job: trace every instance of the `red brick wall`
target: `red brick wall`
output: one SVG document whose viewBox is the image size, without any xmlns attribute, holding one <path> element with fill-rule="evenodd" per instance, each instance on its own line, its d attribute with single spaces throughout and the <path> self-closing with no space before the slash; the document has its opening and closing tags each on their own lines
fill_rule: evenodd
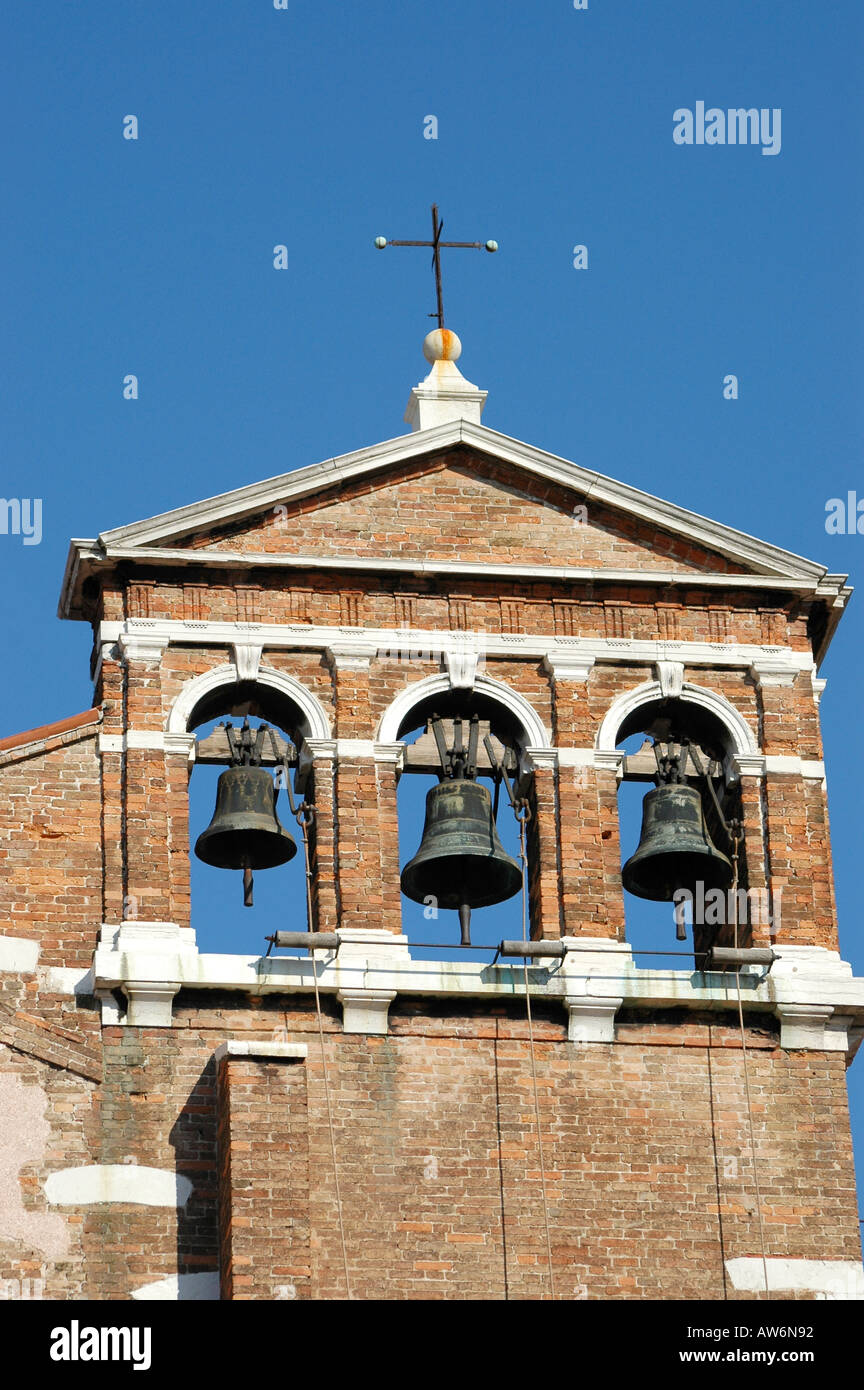
<svg viewBox="0 0 864 1390">
<path fill-rule="evenodd" d="M 92 725 L 44 743 L 0 754 L 0 934 L 39 940 L 42 965 L 88 968 L 102 916 L 102 796 L 100 763 L 97 748 L 98 727 Z"/>
<path fill-rule="evenodd" d="M 524 471 L 466 449 L 456 449 L 438 458 L 409 463 L 304 500 L 287 502 L 287 515 L 276 509 L 206 535 L 189 537 L 178 544 L 191 548 L 231 548 L 242 534 L 244 548 L 276 553 L 290 548 L 309 554 L 369 555 L 387 553 L 391 558 L 464 559 L 468 550 L 480 560 L 509 562 L 517 551 L 523 564 L 592 564 L 641 569 L 648 565 L 697 572 L 709 566 L 716 572 L 742 572 L 728 558 L 588 500 L 586 523 L 574 522 L 574 507 L 586 500 L 574 490 L 529 477 Z M 538 528 L 538 503 L 543 507 L 543 528 Z M 451 524 L 441 525 L 445 514 Z"/>
<path fill-rule="evenodd" d="M 44 1100 L 45 1142 L 10 1179 L 27 1212 L 47 1217 L 44 1177 L 68 1165 L 140 1163 L 179 1172 L 195 1185 L 182 1210 L 116 1204 L 55 1210 L 66 1236 L 63 1256 L 39 1248 L 43 1225 L 0 1239 L 0 1279 L 45 1267 L 49 1297 L 127 1298 L 133 1288 L 173 1274 L 216 1270 L 222 1257 L 225 1296 L 342 1298 L 345 1293 L 319 1043 L 310 1001 L 183 992 L 170 1031 L 101 1026 L 95 1000 L 51 993 L 42 974 L 0 975 L 0 1069 Z M 788 594 L 738 587 L 728 560 L 590 504 L 586 525 L 573 524 L 578 495 L 458 450 L 303 502 L 183 544 L 189 547 L 366 558 L 369 571 L 151 569 L 105 580 L 102 616 L 307 625 L 428 629 L 604 638 L 659 640 L 807 647 L 807 604 Z M 388 1037 L 344 1035 L 336 1001 L 323 1001 L 348 1260 L 358 1298 L 543 1298 L 549 1291 L 530 1064 L 523 1002 L 433 1003 L 396 998 Z M 737 1296 L 724 1282 L 724 1259 L 758 1255 L 739 1038 L 725 1015 L 622 1013 L 615 1044 L 568 1044 L 564 1009 L 538 1003 L 536 1057 L 557 1297 L 718 1299 Z M 0 754 L 0 933 L 39 940 L 42 965 L 89 967 L 101 920 L 189 920 L 187 761 L 156 749 L 98 754 L 95 729 Z M 747 1024 L 768 1256 L 859 1259 L 858 1228 L 842 1056 L 780 1050 L 775 1021 L 766 1015 Z M 533 785 L 528 831 L 532 934 L 621 937 L 624 928 L 615 773 L 606 769 L 540 766 Z M 349 761 L 316 760 L 308 788 L 317 812 L 311 835 L 315 922 L 324 931 L 347 925 L 400 930 L 395 767 L 356 750 Z M 837 946 L 825 793 L 820 781 L 770 774 L 764 788 L 746 777 L 742 791 L 749 882 L 784 884 L 780 940 Z M 264 650 L 264 664 L 293 675 L 319 700 L 337 738 L 375 740 L 383 713 L 402 690 L 438 670 L 438 659 L 377 657 L 364 669 L 303 649 Z M 654 676 L 650 664 L 598 662 L 585 682 L 552 679 L 535 655 L 523 658 L 486 658 L 485 673 L 523 695 L 562 748 L 589 749 L 613 700 Z M 185 682 L 233 659 L 230 648 L 197 647 L 194 625 L 184 646 L 124 667 L 107 654 L 96 685 L 106 735 L 161 730 Z M 819 722 L 808 673 L 789 686 L 759 686 L 743 669 L 687 667 L 686 677 L 729 699 L 767 754 L 821 758 Z M 636 568 L 659 575 L 653 584 L 514 580 L 505 569 L 516 564 Z M 227 1038 L 308 1042 L 307 1063 L 230 1060 L 218 1091 L 213 1052 Z M 496 578 L 374 574 L 377 555 L 422 562 L 471 558 L 503 568 Z M 730 574 L 728 590 L 699 584 L 704 569 Z M 692 575 L 692 588 L 671 588 L 660 574 Z"/>
<path fill-rule="evenodd" d="M 288 565 L 285 571 L 254 571 L 254 586 L 242 571 L 228 577 L 221 569 L 211 573 L 210 583 L 190 586 L 181 576 L 157 576 L 130 595 L 130 617 L 186 620 L 396 628 L 413 627 L 431 630 L 467 629 L 492 633 L 537 633 L 598 638 L 786 644 L 801 652 L 808 650 L 806 620 L 786 596 L 730 588 L 721 595 L 710 589 L 672 590 L 664 583 L 639 585 L 567 583 L 563 581 L 517 581 L 507 576 L 506 567 L 515 561 L 512 552 L 502 559 L 502 574 L 491 579 L 352 574 L 347 592 L 344 577 L 329 570 L 305 570 Z M 535 521 L 535 532 L 543 535 L 543 521 Z M 572 565 L 578 562 L 571 556 L 557 563 Z M 425 545 L 424 535 L 418 532 L 418 549 Z"/>
<path fill-rule="evenodd" d="M 310 1187 L 305 1064 L 295 1060 L 276 1061 L 225 1056 L 218 1065 L 219 1109 L 218 1135 L 219 1143 L 220 1265 L 223 1300 L 271 1300 L 281 1298 L 308 1298 L 311 1280 L 309 1201 Z"/>
<path fill-rule="evenodd" d="M 241 1007 L 227 998 L 183 995 L 173 1030 L 104 1029 L 105 1079 L 102 1087 L 0 1048 L 0 1073 L 15 1069 L 48 1093 L 53 1137 L 44 1161 L 24 1169 L 26 1202 L 45 1212 L 44 1173 L 73 1163 L 129 1161 L 178 1170 L 196 1187 L 183 1211 L 125 1206 L 62 1209 L 70 1234 L 69 1252 L 46 1262 L 38 1250 L 0 1239 L 0 1277 L 42 1263 L 50 1296 L 116 1298 L 175 1271 L 215 1270 L 219 1265 L 221 1191 L 225 1289 L 234 1297 L 272 1298 L 275 1286 L 294 1285 L 298 1297 L 343 1298 L 345 1291 L 320 1049 L 311 1005 Z M 345 1036 L 325 999 L 326 1048 L 347 1251 L 354 1296 L 363 1299 L 533 1299 L 550 1293 L 525 1012 L 519 1000 L 469 1009 L 402 999 L 393 1005 L 391 1037 Z M 556 1298 L 743 1298 L 724 1282 L 724 1259 L 759 1254 L 740 1045 L 733 1021 L 685 1013 L 621 1014 L 616 1044 L 568 1044 L 563 1009 L 535 1008 L 535 1046 Z M 768 1257 L 859 1259 L 857 1214 L 842 1055 L 780 1051 L 771 1018 L 748 1028 L 749 1067 Z M 274 1039 L 307 1043 L 308 1062 L 231 1059 L 219 1100 L 212 1054 L 224 1038 Z"/>
</svg>

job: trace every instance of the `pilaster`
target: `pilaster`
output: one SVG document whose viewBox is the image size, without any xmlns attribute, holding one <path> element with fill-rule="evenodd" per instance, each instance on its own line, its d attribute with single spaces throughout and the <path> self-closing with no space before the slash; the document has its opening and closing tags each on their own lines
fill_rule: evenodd
<svg viewBox="0 0 864 1390">
<path fill-rule="evenodd" d="M 312 1257 L 310 1237 L 310 1172 L 306 1045 L 227 1042 L 216 1050 L 218 1114 L 220 1267 L 222 1300 L 250 1301 L 302 1300 L 312 1296 Z"/>
</svg>

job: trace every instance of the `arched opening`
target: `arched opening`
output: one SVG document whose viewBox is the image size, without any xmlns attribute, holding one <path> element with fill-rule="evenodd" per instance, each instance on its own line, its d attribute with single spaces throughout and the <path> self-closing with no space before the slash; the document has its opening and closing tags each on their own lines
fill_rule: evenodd
<svg viewBox="0 0 864 1390">
<path fill-rule="evenodd" d="M 395 728 L 396 738 L 406 746 L 397 795 L 400 857 L 403 886 L 406 866 L 413 866 L 414 897 L 402 893 L 403 925 L 413 959 L 442 960 L 450 946 L 460 958 L 489 960 L 489 949 L 503 939 L 523 936 L 523 897 L 519 823 L 511 805 L 503 772 L 516 800 L 526 800 L 529 826 L 534 797 L 524 725 L 513 711 L 487 691 L 444 688 L 430 680 L 427 691 L 420 691 Z M 473 907 L 470 914 L 470 950 L 463 946 L 463 921 L 453 899 L 461 893 L 500 899 Z M 461 767 L 468 773 L 464 780 L 484 790 L 464 799 L 455 787 Z M 532 836 L 526 835 L 527 874 L 524 910 L 529 911 Z M 431 791 L 448 783 L 456 796 L 429 800 Z M 427 808 L 435 807 L 435 824 L 427 824 Z M 477 759 L 470 763 L 473 738 Z"/>
<path fill-rule="evenodd" d="M 748 890 L 746 835 L 739 840 L 737 878 L 734 873 L 734 830 L 742 821 L 740 785 L 732 773 L 731 755 L 736 751 L 734 732 L 715 710 L 685 694 L 665 697 L 658 687 L 626 713 L 617 729 L 616 748 L 623 755 L 618 797 L 626 935 L 640 966 L 661 968 L 668 953 L 694 955 L 699 969 L 710 946 L 731 945 L 736 935 L 740 947 L 751 943 L 754 902 Z"/>
<path fill-rule="evenodd" d="M 266 937 L 278 930 L 305 931 L 308 921 L 305 861 L 301 829 L 291 811 L 289 786 L 298 805 L 305 799 L 300 757 L 308 721 L 303 709 L 283 691 L 261 682 L 229 680 L 205 687 L 186 717 L 187 731 L 195 734 L 195 758 L 189 778 L 189 834 L 191 919 L 200 951 L 261 956 L 267 949 Z M 297 849 L 288 861 L 271 867 L 253 867 L 254 896 L 251 908 L 244 905 L 244 871 L 203 862 L 194 849 L 200 835 L 213 824 L 220 778 L 233 764 L 246 759 L 240 752 L 243 741 L 253 749 L 252 763 L 261 770 L 250 799 L 244 786 L 243 814 L 238 818 L 236 801 L 219 803 L 222 816 L 216 825 L 228 828 L 218 841 L 216 860 L 233 859 L 234 849 L 256 845 L 255 853 L 268 857 L 262 846 L 269 844 L 284 852 L 286 842 L 279 831 L 287 832 Z M 315 854 L 315 822 L 308 829 L 312 862 Z M 272 811 L 272 831 L 260 828 Z"/>
</svg>

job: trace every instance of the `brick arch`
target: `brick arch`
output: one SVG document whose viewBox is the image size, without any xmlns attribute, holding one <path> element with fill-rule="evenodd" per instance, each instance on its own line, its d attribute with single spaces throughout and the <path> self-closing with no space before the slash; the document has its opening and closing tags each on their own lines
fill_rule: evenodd
<svg viewBox="0 0 864 1390">
<path fill-rule="evenodd" d="M 707 688 L 685 681 L 677 698 L 682 702 L 696 705 L 709 712 L 724 726 L 732 741 L 733 750 L 736 755 L 758 753 L 759 749 L 751 729 L 739 711 L 721 695 Z M 620 695 L 609 708 L 600 726 L 595 745 L 597 750 L 614 752 L 617 746 L 618 732 L 626 719 L 640 707 L 664 698 L 659 681 L 650 681 Z"/>
<path fill-rule="evenodd" d="M 473 684 L 474 692 L 496 702 L 515 717 L 523 733 L 525 748 L 547 749 L 551 747 L 550 735 L 537 712 L 523 696 L 504 684 L 484 675 L 476 675 Z M 397 743 L 399 736 L 399 730 L 404 720 L 414 707 L 433 695 L 449 693 L 453 687 L 448 673 L 441 673 L 416 682 L 402 690 L 395 698 L 382 716 L 376 737 L 379 743 Z"/>
<path fill-rule="evenodd" d="M 302 731 L 307 739 L 328 739 L 332 737 L 329 719 L 323 707 L 314 695 L 292 676 L 261 665 L 252 683 L 276 692 L 292 703 L 300 711 Z M 197 708 L 206 697 L 222 687 L 231 687 L 241 682 L 234 663 L 222 665 L 185 683 L 172 705 L 166 724 L 166 733 L 186 734 Z"/>
</svg>

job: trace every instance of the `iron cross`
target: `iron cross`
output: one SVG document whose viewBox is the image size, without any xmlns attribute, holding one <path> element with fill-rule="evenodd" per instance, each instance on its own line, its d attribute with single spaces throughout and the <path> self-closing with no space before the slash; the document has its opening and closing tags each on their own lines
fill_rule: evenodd
<svg viewBox="0 0 864 1390">
<path fill-rule="evenodd" d="M 431 247 L 433 252 L 432 262 L 435 274 L 437 301 L 437 314 L 430 314 L 429 317 L 437 317 L 439 329 L 444 329 L 443 297 L 440 252 L 441 248 L 457 248 L 484 249 L 491 253 L 498 250 L 498 243 L 493 240 L 488 240 L 484 243 L 480 242 L 454 241 L 442 241 L 443 223 L 439 220 L 438 205 L 432 204 L 433 239 L 429 241 L 411 240 L 389 240 L 380 236 L 375 239 L 375 246 L 379 249 L 384 249 L 387 245 L 396 246 Z"/>
</svg>

